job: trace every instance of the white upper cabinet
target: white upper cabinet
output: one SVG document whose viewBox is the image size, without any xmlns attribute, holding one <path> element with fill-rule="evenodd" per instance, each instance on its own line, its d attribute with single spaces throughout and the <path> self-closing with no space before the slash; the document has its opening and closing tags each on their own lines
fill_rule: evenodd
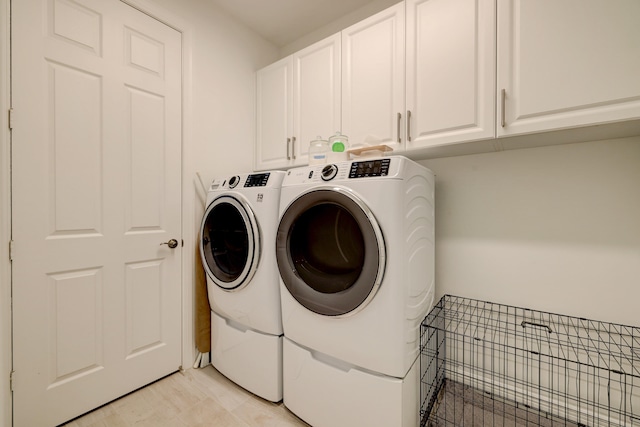
<svg viewBox="0 0 640 427">
<path fill-rule="evenodd" d="M 498 5 L 498 136 L 505 136 L 607 123 L 640 118 L 640 0 L 499 0 Z"/>
<path fill-rule="evenodd" d="M 257 132 L 255 156 L 255 170 L 275 169 L 285 166 L 292 161 L 292 152 L 291 142 L 293 135 L 293 57 L 287 57 L 262 69 L 257 72 L 257 110 L 256 114 L 257 124 Z"/>
<path fill-rule="evenodd" d="M 340 33 L 335 35 L 302 50 L 294 54 L 294 136 L 298 145 L 296 156 L 300 161 L 296 164 L 307 164 L 309 143 L 320 135 L 325 140 L 341 129 L 341 100 Z"/>
<path fill-rule="evenodd" d="M 495 63 L 496 59 L 495 36 L 495 0 L 406 0 L 406 46 L 406 150 L 491 138 L 495 137 Z"/>
<path fill-rule="evenodd" d="M 336 34 L 262 69 L 257 72 L 257 131 L 254 170 L 276 169 L 308 164 L 308 144 L 319 135 L 326 139 L 340 129 L 340 34 Z"/>
<path fill-rule="evenodd" d="M 629 136 L 640 133 L 640 0 L 405 0 L 283 60 L 258 72 L 258 131 L 255 169 L 271 169 L 306 164 L 309 141 L 320 135 L 325 138 L 339 131 L 348 136 L 351 145 L 381 143 L 415 158 L 483 152 L 504 149 Z"/>
<path fill-rule="evenodd" d="M 377 141 L 391 145 L 402 143 L 401 121 L 404 113 L 405 67 L 405 3 L 399 3 L 342 31 L 342 133 L 348 136 L 351 145 L 358 144 L 366 140 Z"/>
</svg>

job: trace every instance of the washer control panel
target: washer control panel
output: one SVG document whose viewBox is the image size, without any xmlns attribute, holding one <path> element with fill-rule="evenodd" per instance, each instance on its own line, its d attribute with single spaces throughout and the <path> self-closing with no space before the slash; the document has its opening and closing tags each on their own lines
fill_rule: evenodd
<svg viewBox="0 0 640 427">
<path fill-rule="evenodd" d="M 354 161 L 351 165 L 349 174 L 349 178 L 359 178 L 372 177 L 387 176 L 389 173 L 390 158 L 386 158 L 384 159 L 380 159 L 365 161 Z"/>
<path fill-rule="evenodd" d="M 209 191 L 217 191 L 236 189 L 236 191 L 243 191 L 243 189 L 254 191 L 267 191 L 268 188 L 275 188 L 279 190 L 283 179 L 285 175 L 285 171 L 279 171 L 275 170 L 273 171 L 251 174 L 246 174 L 234 175 L 227 177 L 214 179 L 209 188 Z"/>
<path fill-rule="evenodd" d="M 262 187 L 266 186 L 270 175 L 270 173 L 264 173 L 260 174 L 256 174 L 248 175 L 248 176 L 245 182 L 244 187 Z"/>
</svg>

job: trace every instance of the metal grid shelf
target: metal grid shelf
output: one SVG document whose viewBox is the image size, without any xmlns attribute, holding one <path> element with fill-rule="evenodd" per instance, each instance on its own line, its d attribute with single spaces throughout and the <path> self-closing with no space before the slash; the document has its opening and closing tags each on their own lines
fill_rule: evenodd
<svg viewBox="0 0 640 427">
<path fill-rule="evenodd" d="M 421 355 L 420 414 L 421 426 L 577 426 L 611 426 L 640 427 L 640 328 L 550 313 L 459 297 L 445 295 L 433 308 L 421 325 Z"/>
</svg>

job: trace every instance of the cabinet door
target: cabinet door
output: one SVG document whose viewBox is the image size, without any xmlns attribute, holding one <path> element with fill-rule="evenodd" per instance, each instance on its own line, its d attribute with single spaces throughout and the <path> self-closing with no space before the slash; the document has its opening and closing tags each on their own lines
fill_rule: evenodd
<svg viewBox="0 0 640 427">
<path fill-rule="evenodd" d="M 257 72 L 257 107 L 256 116 L 257 122 L 256 131 L 255 170 L 277 169 L 288 166 L 292 158 L 291 139 L 293 135 L 292 121 L 293 115 L 293 57 L 287 57 L 262 69 Z"/>
<path fill-rule="evenodd" d="M 292 155 L 294 164 L 307 164 L 309 143 L 320 135 L 325 139 L 341 129 L 341 99 L 340 34 L 338 33 L 294 54 L 294 115 L 293 134 L 295 138 L 294 151 Z"/>
<path fill-rule="evenodd" d="M 412 149 L 495 137 L 495 0 L 407 0 L 407 89 L 406 93 L 407 107 L 407 124 L 406 149 Z"/>
<path fill-rule="evenodd" d="M 640 117 L 640 0 L 538 0 L 534 1 L 516 0 L 498 1 L 498 108 L 499 113 L 498 136 L 518 134 L 619 121 Z"/>
<path fill-rule="evenodd" d="M 342 132 L 349 137 L 351 145 L 361 143 L 368 137 L 381 142 L 394 144 L 403 144 L 398 115 L 403 114 L 405 101 L 404 96 L 404 3 L 402 2 L 356 24 L 342 31 Z"/>
</svg>

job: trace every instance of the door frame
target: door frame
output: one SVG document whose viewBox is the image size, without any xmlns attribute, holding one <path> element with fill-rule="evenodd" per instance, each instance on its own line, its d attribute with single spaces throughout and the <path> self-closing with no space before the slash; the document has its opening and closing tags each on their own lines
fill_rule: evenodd
<svg viewBox="0 0 640 427">
<path fill-rule="evenodd" d="M 10 104 L 10 0 L 0 0 L 0 415 L 0 425 L 10 426 L 12 418 L 12 396 L 10 390 L 10 373 L 12 369 L 12 323 L 11 300 L 11 264 L 9 258 L 9 244 L 11 237 L 11 190 L 10 169 L 11 163 L 10 152 L 10 135 L 8 119 L 8 112 Z"/>
<path fill-rule="evenodd" d="M 13 363 L 11 294 L 12 280 L 9 244 L 11 237 L 11 138 L 8 112 L 11 105 L 10 5 L 11 0 L 0 0 L 0 415 L 0 425 L 11 426 L 13 417 L 12 409 L 13 405 L 10 387 L 10 379 Z M 192 157 L 190 148 L 192 144 L 191 133 L 192 113 L 191 109 L 192 89 L 192 33 L 186 22 L 165 9 L 146 0 L 119 0 L 182 33 L 182 174 L 181 178 L 182 200 L 181 230 L 185 248 L 193 248 L 197 233 L 194 226 L 194 200 L 197 196 L 192 183 L 190 166 Z M 193 287 L 194 277 L 194 251 L 184 250 L 182 258 L 182 350 L 182 367 L 190 367 L 195 357 L 195 343 L 193 331 L 194 296 Z"/>
</svg>

